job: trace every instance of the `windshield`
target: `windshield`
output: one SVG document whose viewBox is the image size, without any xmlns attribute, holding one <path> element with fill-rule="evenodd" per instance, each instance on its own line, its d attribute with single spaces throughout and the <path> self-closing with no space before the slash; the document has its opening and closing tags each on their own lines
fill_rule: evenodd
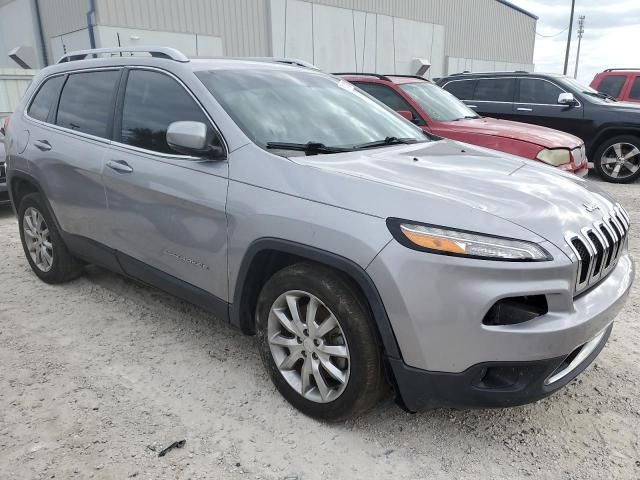
<svg viewBox="0 0 640 480">
<path fill-rule="evenodd" d="M 314 148 L 315 153 L 327 153 L 326 148 L 339 147 L 349 148 L 379 142 L 381 146 L 389 145 L 389 140 L 428 141 L 422 131 L 405 120 L 380 103 L 358 90 L 348 82 L 318 73 L 290 70 L 240 69 L 198 72 L 197 76 L 248 137 L 264 148 L 274 144 L 309 144 L 322 145 L 322 149 Z"/>
<path fill-rule="evenodd" d="M 400 84 L 400 88 L 416 101 L 432 120 L 444 122 L 460 120 L 466 118 L 479 118 L 479 116 L 472 110 L 450 93 L 439 87 L 429 82 L 418 82 L 414 83 Z"/>
</svg>

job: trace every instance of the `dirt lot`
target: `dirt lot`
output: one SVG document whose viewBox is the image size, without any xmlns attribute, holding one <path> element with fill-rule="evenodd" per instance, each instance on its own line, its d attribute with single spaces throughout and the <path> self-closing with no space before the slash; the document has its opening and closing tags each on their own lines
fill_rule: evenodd
<svg viewBox="0 0 640 480">
<path fill-rule="evenodd" d="M 532 405 L 508 410 L 475 411 L 435 410 L 411 416 L 387 401 L 366 416 L 342 425 L 324 425 L 298 414 L 276 392 L 263 371 L 253 341 L 188 304 L 94 267 L 83 277 L 65 286 L 45 286 L 31 273 L 20 246 L 15 218 L 8 209 L 0 213 L 0 478 L 88 478 L 329 479 L 371 479 L 518 478 L 567 479 L 640 478 L 640 335 L 638 327 L 640 294 L 637 287 L 617 322 L 608 346 L 593 365 L 579 379 L 553 397 Z M 627 207 L 636 225 L 640 224 L 640 186 L 606 186 Z M 156 449 L 185 438 L 186 446 L 158 459 Z M 640 259 L 640 236 L 636 226 L 630 247 Z"/>
</svg>

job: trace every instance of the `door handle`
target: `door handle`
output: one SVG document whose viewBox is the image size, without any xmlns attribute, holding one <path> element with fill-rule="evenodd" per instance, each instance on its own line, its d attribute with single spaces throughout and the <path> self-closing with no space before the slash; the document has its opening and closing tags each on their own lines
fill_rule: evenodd
<svg viewBox="0 0 640 480">
<path fill-rule="evenodd" d="M 122 160 L 116 160 L 112 161 L 108 161 L 106 165 L 113 170 L 119 173 L 131 173 L 134 171 L 132 167 L 126 162 Z"/>
<path fill-rule="evenodd" d="M 51 144 L 46 140 L 36 140 L 33 145 L 41 151 L 50 151 L 52 148 Z"/>
<path fill-rule="evenodd" d="M 466 105 L 470 108 L 479 108 L 475 105 Z"/>
<path fill-rule="evenodd" d="M 531 108 L 518 107 L 517 110 L 518 111 L 527 112 L 531 112 L 534 110 Z"/>
</svg>

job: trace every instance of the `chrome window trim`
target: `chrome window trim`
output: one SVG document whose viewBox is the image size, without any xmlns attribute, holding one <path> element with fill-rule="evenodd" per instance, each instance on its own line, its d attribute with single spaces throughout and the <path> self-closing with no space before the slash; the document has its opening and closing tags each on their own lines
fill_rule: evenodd
<svg viewBox="0 0 640 480">
<path fill-rule="evenodd" d="M 103 67 L 94 67 L 85 69 L 69 70 L 49 75 L 40 82 L 31 94 L 22 113 L 22 118 L 31 122 L 49 128 L 103 143 L 110 144 L 111 140 L 106 138 L 66 128 L 56 124 L 43 121 L 34 118 L 29 115 L 28 111 L 37 94 L 46 82 L 55 77 L 66 75 L 71 75 L 77 73 L 89 73 L 95 71 L 120 71 L 126 67 L 118 66 L 107 66 Z M 59 95 L 57 108 L 59 108 L 59 101 L 65 85 L 63 84 L 62 89 Z"/>
<path fill-rule="evenodd" d="M 560 89 L 564 93 L 571 93 L 556 83 L 544 78 L 538 77 L 501 76 L 499 77 L 491 76 L 493 77 L 480 77 L 461 79 L 454 79 L 447 82 L 442 86 L 442 88 L 446 87 L 449 83 L 457 82 L 502 79 L 527 79 L 544 81 L 550 83 Z M 485 100 L 463 99 L 459 99 L 462 101 L 467 101 L 485 103 L 511 104 L 516 105 L 524 105 L 547 106 L 566 108 L 568 105 L 556 104 L 551 104 L 529 103 L 516 101 L 510 102 Z M 574 108 L 581 108 L 582 104 L 577 98 L 578 105 L 572 107 Z"/>
<path fill-rule="evenodd" d="M 207 111 L 180 78 L 168 71 L 157 67 L 143 66 L 106 66 L 102 67 L 95 67 L 83 69 L 72 69 L 50 75 L 44 78 L 34 90 L 30 96 L 22 113 L 23 118 L 33 123 L 69 134 L 96 141 L 105 144 L 119 147 L 139 153 L 161 157 L 165 159 L 196 161 L 201 161 L 205 162 L 211 160 L 204 158 L 178 154 L 174 155 L 141 148 L 115 141 L 110 139 L 89 134 L 70 129 L 51 123 L 42 121 L 29 116 L 28 110 L 36 95 L 40 90 L 46 81 L 57 76 L 70 75 L 78 73 L 88 73 L 94 71 L 98 71 L 121 70 L 125 69 L 132 70 L 149 70 L 156 71 L 169 76 L 176 80 L 179 84 L 194 100 L 209 121 L 212 127 L 221 139 L 225 150 L 225 160 L 228 159 L 230 151 L 226 140 L 217 126 Z"/>
</svg>

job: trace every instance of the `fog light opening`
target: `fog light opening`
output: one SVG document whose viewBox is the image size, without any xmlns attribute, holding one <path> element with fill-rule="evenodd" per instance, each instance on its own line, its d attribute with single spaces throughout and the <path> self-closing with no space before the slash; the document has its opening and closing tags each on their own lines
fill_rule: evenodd
<svg viewBox="0 0 640 480">
<path fill-rule="evenodd" d="M 529 296 L 513 297 L 502 299 L 495 303 L 488 311 L 483 320 L 483 324 L 492 326 L 503 325 L 512 325 L 522 323 L 548 313 L 548 303 L 545 295 L 535 295 Z"/>
</svg>

